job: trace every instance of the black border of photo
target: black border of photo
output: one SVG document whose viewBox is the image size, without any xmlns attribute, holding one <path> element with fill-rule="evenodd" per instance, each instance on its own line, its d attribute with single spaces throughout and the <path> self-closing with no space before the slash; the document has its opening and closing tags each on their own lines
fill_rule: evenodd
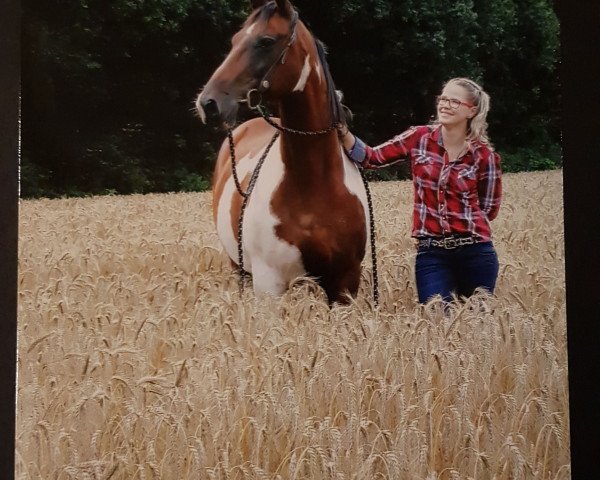
<svg viewBox="0 0 600 480">
<path fill-rule="evenodd" d="M 17 325 L 18 219 L 18 187 L 20 70 L 21 66 L 20 51 L 20 2 L 16 0 L 3 0 L 0 6 L 0 210 L 0 386 L 0 402 L 2 406 L 0 418 L 0 479 L 14 479 L 15 463 L 15 428 Z"/>
<path fill-rule="evenodd" d="M 562 86 L 563 164 L 565 212 L 566 281 L 571 458 L 573 479 L 596 478 L 598 469 L 595 461 L 599 451 L 597 426 L 600 422 L 597 394 L 600 389 L 597 382 L 599 361 L 598 324 L 600 313 L 598 233 L 600 229 L 599 215 L 600 209 L 595 203 L 598 196 L 599 161 L 596 151 L 598 140 L 599 92 L 597 70 L 600 57 L 598 32 L 599 0 L 582 0 L 576 3 L 558 0 L 553 2 L 561 24 L 561 58 L 560 78 Z M 14 469 L 17 323 L 18 185 L 20 51 L 20 17 L 21 5 L 18 0 L 4 0 L 0 5 L 0 286 L 0 376 L 2 411 L 0 418 L 1 439 L 0 452 L 0 479 L 14 478 Z"/>
<path fill-rule="evenodd" d="M 561 60 L 560 75 L 562 99 L 562 132 L 565 226 L 566 315 L 567 321 L 570 428 L 572 479 L 598 478 L 597 456 L 600 451 L 597 427 L 600 422 L 600 412 L 598 408 L 598 370 L 599 364 L 598 323 L 600 319 L 599 262 L 598 242 L 600 229 L 598 200 L 599 184 L 598 134 L 599 94 L 597 70 L 600 57 L 598 27 L 600 4 L 597 0 L 582 0 L 576 3 L 563 0 L 554 2 L 561 27 Z"/>
</svg>

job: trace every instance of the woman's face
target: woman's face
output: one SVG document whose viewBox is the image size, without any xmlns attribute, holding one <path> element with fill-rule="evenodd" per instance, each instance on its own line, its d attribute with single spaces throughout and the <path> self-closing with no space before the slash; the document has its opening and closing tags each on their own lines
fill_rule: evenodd
<svg viewBox="0 0 600 480">
<path fill-rule="evenodd" d="M 457 126 L 462 124 L 467 125 L 468 119 L 472 118 L 476 113 L 476 107 L 472 105 L 469 93 L 464 87 L 456 84 L 447 84 L 438 98 L 437 109 L 438 122 L 445 126 Z"/>
</svg>

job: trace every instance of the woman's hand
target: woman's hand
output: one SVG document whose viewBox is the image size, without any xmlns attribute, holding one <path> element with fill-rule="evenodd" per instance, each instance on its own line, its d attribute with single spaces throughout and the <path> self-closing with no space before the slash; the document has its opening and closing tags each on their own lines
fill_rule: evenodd
<svg viewBox="0 0 600 480">
<path fill-rule="evenodd" d="M 342 139 L 343 139 L 346 134 L 350 132 L 349 131 L 347 124 L 338 124 L 337 129 L 339 138 Z"/>
<path fill-rule="evenodd" d="M 343 147 L 347 151 L 351 150 L 354 145 L 355 141 L 354 135 L 350 133 L 347 125 L 343 124 L 338 126 L 337 131 L 338 129 L 338 136 Z"/>
</svg>

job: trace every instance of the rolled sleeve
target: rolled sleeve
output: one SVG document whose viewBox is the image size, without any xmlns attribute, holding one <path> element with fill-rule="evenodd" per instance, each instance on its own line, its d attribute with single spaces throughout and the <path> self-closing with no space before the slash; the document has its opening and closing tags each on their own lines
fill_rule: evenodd
<svg viewBox="0 0 600 480">
<path fill-rule="evenodd" d="M 355 136 L 355 142 L 353 146 L 348 153 L 350 159 L 357 163 L 361 164 L 364 160 L 366 155 L 366 144 L 359 138 Z"/>
<path fill-rule="evenodd" d="M 490 221 L 495 219 L 498 214 L 502 197 L 502 175 L 500 163 L 500 156 L 494 152 L 489 152 L 482 160 L 482 164 L 480 168 L 481 174 L 479 180 L 479 186 L 478 188 L 480 207 Z"/>
<path fill-rule="evenodd" d="M 367 146 L 365 149 L 365 160 L 363 164 L 364 168 L 379 168 L 387 166 L 406 160 L 411 149 L 415 147 L 422 136 L 429 133 L 429 128 L 426 126 L 421 126 L 417 127 L 412 127 L 388 141 L 373 148 Z"/>
<path fill-rule="evenodd" d="M 429 128 L 425 125 L 420 127 L 412 127 L 394 138 L 375 147 L 371 147 L 364 142 L 359 138 L 355 136 L 355 142 L 352 148 L 348 153 L 349 158 L 365 169 L 378 169 L 405 160 L 409 155 L 411 148 L 414 148 L 421 137 L 429 132 Z"/>
</svg>

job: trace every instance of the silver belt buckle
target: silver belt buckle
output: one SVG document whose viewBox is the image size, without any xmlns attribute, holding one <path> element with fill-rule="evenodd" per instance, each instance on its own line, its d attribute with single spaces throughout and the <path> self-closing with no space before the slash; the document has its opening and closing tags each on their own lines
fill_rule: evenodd
<svg viewBox="0 0 600 480">
<path fill-rule="evenodd" d="M 445 237 L 443 243 L 444 248 L 447 249 L 453 249 L 457 247 L 457 241 L 455 238 L 449 237 Z"/>
</svg>

